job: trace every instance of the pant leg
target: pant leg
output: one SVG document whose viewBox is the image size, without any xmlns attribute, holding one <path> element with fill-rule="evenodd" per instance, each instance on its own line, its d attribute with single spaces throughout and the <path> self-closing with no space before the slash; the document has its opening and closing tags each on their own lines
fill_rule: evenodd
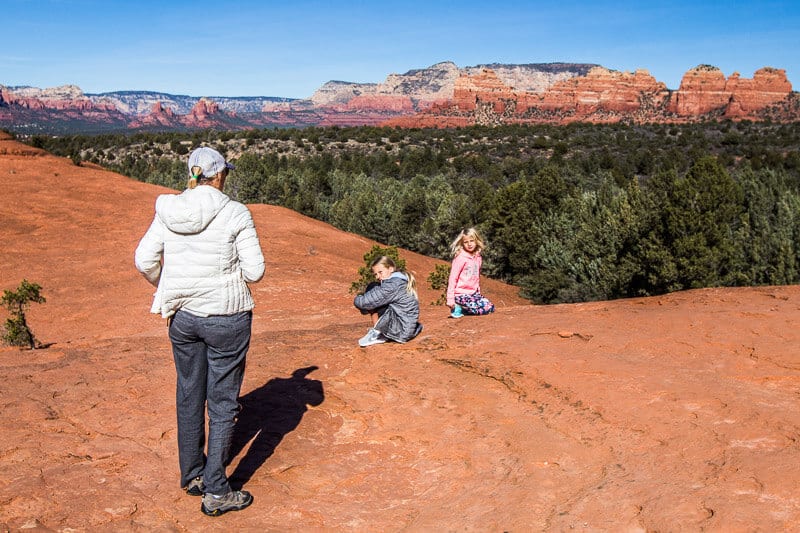
<svg viewBox="0 0 800 533">
<path fill-rule="evenodd" d="M 225 469 L 229 459 L 235 421 L 239 411 L 238 400 L 244 372 L 246 356 L 250 343 L 252 314 L 250 311 L 228 316 L 215 316 L 204 319 L 204 336 L 207 347 L 208 372 L 207 379 L 207 405 L 209 420 L 209 427 L 207 461 L 204 474 L 204 481 L 207 491 L 216 494 L 224 494 L 231 490 Z"/>
<path fill-rule="evenodd" d="M 207 370 L 207 361 L 206 346 L 199 336 L 197 331 L 199 318 L 179 310 L 170 322 L 169 333 L 177 375 L 176 394 L 177 431 L 181 486 L 185 487 L 192 479 L 203 474 L 206 462 L 204 451 L 205 445 L 205 413 Z"/>
<path fill-rule="evenodd" d="M 476 293 L 468 295 L 457 295 L 455 298 L 455 302 L 462 307 L 463 314 L 476 315 L 483 315 L 491 313 L 495 310 L 494 305 L 486 298 L 479 293 Z"/>
</svg>

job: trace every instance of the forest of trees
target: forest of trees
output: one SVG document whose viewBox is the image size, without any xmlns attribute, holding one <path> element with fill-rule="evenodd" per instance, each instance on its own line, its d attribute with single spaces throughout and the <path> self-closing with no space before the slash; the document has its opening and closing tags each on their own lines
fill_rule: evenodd
<svg viewBox="0 0 800 533">
<path fill-rule="evenodd" d="M 57 137 L 33 137 L 27 142 L 80 162 L 91 161 L 137 179 L 182 190 L 186 177 L 186 153 L 199 144 L 212 146 L 234 161 L 237 169 L 228 178 L 227 193 L 242 202 L 280 205 L 382 243 L 448 260 L 448 245 L 462 227 L 477 226 L 485 235 L 484 274 L 520 286 L 522 295 L 537 303 L 575 302 L 660 294 L 689 288 L 793 284 L 800 281 L 800 124 L 722 122 L 685 125 L 601 125 L 472 127 L 449 130 L 404 130 L 370 127 L 267 130 Z"/>
</svg>

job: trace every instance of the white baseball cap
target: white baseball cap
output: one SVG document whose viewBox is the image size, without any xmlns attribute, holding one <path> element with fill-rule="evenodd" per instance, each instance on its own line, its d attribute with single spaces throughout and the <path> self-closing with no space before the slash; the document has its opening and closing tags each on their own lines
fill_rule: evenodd
<svg viewBox="0 0 800 533">
<path fill-rule="evenodd" d="M 222 155 L 214 149 L 207 147 L 201 147 L 194 150 L 191 154 L 188 161 L 188 169 L 191 176 L 193 167 L 200 167 L 202 170 L 202 177 L 211 178 L 225 169 L 235 169 L 234 165 L 226 161 Z"/>
</svg>

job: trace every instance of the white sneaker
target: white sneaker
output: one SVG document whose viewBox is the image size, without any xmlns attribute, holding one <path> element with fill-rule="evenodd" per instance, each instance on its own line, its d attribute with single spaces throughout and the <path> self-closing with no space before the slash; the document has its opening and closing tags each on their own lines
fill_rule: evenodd
<svg viewBox="0 0 800 533">
<path fill-rule="evenodd" d="M 364 337 L 360 338 L 358 342 L 359 346 L 366 347 L 371 345 L 383 343 L 387 342 L 387 339 L 377 330 L 373 328 L 370 328 Z"/>
</svg>

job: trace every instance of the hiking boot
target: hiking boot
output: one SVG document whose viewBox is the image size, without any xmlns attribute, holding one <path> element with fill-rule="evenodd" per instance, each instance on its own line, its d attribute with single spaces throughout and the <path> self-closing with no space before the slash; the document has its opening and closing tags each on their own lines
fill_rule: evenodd
<svg viewBox="0 0 800 533">
<path fill-rule="evenodd" d="M 209 493 L 204 494 L 201 506 L 202 512 L 209 516 L 218 516 L 229 511 L 236 511 L 241 510 L 249 506 L 252 502 L 253 498 L 249 492 L 243 490 L 241 491 L 232 491 L 220 496 Z"/>
<path fill-rule="evenodd" d="M 457 304 L 454 304 L 454 306 L 453 310 L 450 315 L 451 318 L 459 318 L 463 317 L 463 314 L 461 306 Z"/>
<path fill-rule="evenodd" d="M 198 476 L 190 481 L 184 489 L 187 494 L 191 496 L 201 496 L 205 493 L 205 488 L 202 476 Z"/>
<path fill-rule="evenodd" d="M 387 340 L 379 331 L 373 328 L 370 328 L 365 336 L 359 339 L 358 343 L 360 347 L 365 347 L 376 344 L 385 343 Z"/>
</svg>

